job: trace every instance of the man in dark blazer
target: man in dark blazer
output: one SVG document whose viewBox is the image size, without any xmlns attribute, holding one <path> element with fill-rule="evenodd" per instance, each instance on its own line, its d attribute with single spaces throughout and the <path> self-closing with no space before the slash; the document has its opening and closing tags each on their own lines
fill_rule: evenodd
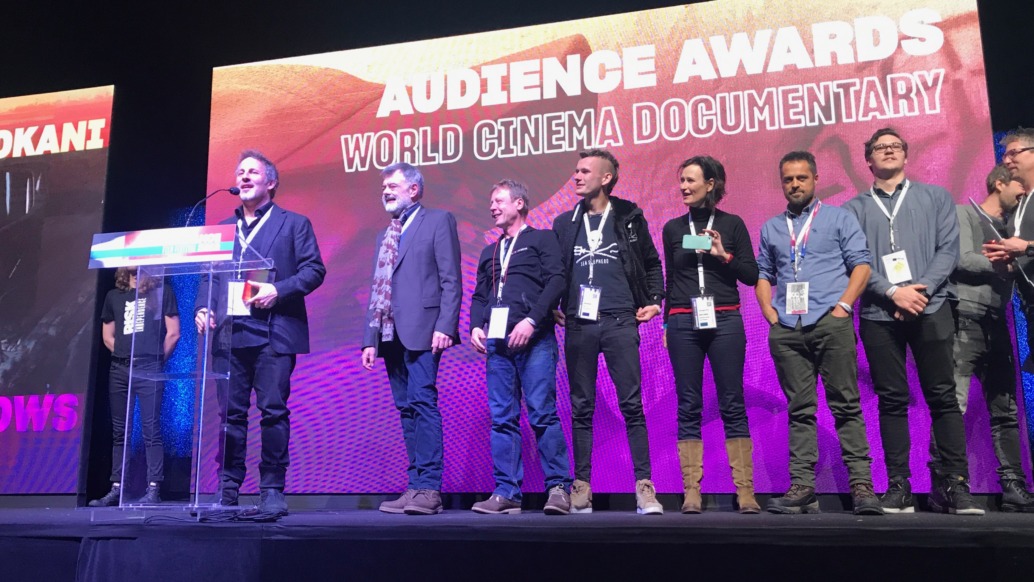
<svg viewBox="0 0 1034 582">
<path fill-rule="evenodd" d="M 261 413 L 260 512 L 277 516 L 288 514 L 284 491 L 290 429 L 287 401 L 297 354 L 309 352 L 309 330 L 304 297 L 321 285 L 326 273 L 311 223 L 306 217 L 281 208 L 272 202 L 279 184 L 276 166 L 258 151 L 246 150 L 241 154 L 235 177 L 242 205 L 221 224 L 238 224 L 234 256 L 242 260 L 272 258 L 274 270 L 265 276 L 244 274 L 239 281 L 218 281 L 209 306 L 207 296 L 198 296 L 195 322 L 200 333 L 206 325 L 216 330 L 214 353 L 222 345 L 230 345 L 229 356 L 230 379 L 227 400 L 225 437 L 221 479 L 223 505 L 236 505 L 240 486 L 244 479 L 250 391 L 255 389 L 257 405 Z"/>
<path fill-rule="evenodd" d="M 442 509 L 440 493 L 443 467 L 442 422 L 438 404 L 436 376 L 443 351 L 459 342 L 458 323 L 462 292 L 459 243 L 455 218 L 449 212 L 427 208 L 420 204 L 423 194 L 423 177 L 417 168 L 405 163 L 396 163 L 382 170 L 382 203 L 392 218 L 388 228 L 378 237 L 373 287 L 363 340 L 362 365 L 372 370 L 376 357 L 383 357 L 395 404 L 400 413 L 408 461 L 408 483 L 406 492 L 396 500 L 382 503 L 379 510 L 387 513 L 425 515 L 440 513 Z"/>
</svg>

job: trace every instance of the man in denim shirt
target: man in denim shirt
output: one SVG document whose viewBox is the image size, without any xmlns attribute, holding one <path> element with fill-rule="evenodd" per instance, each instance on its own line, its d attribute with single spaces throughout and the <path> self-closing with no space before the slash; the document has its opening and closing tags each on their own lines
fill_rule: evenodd
<svg viewBox="0 0 1034 582">
<path fill-rule="evenodd" d="M 756 293 L 763 315 L 770 324 L 769 345 L 780 383 L 788 402 L 791 486 L 783 497 L 769 500 L 767 511 L 774 513 L 818 513 L 814 473 L 818 455 L 815 414 L 817 409 L 816 370 L 822 377 L 828 405 L 835 421 L 845 464 L 849 471 L 854 514 L 880 515 L 884 512 L 872 489 L 870 457 L 857 380 L 857 353 L 852 314 L 854 303 L 869 281 L 871 256 L 864 236 L 853 214 L 840 208 L 824 205 L 813 196 L 818 177 L 814 155 L 798 150 L 784 155 L 780 162 L 782 188 L 788 203 L 787 211 L 767 221 L 762 228 L 758 259 L 760 273 Z M 772 289 L 777 289 L 773 304 Z"/>
<path fill-rule="evenodd" d="M 955 289 L 949 278 L 959 260 L 959 227 L 952 196 L 942 188 L 905 179 L 909 144 L 893 129 L 885 128 L 877 130 L 865 144 L 865 157 L 874 177 L 874 184 L 844 205 L 857 216 L 873 256 L 874 270 L 862 298 L 859 329 L 879 403 L 880 427 L 889 483 L 881 502 L 886 513 L 910 513 L 914 511 L 910 482 L 908 409 L 910 393 L 906 368 L 906 348 L 911 347 L 918 371 L 921 388 L 930 412 L 934 437 L 940 454 L 940 463 L 932 467 L 933 479 L 930 503 L 932 510 L 967 515 L 982 515 L 984 511 L 969 493 L 965 432 L 955 389 L 952 361 L 954 337 L 954 318 L 948 299 L 955 297 Z"/>
</svg>

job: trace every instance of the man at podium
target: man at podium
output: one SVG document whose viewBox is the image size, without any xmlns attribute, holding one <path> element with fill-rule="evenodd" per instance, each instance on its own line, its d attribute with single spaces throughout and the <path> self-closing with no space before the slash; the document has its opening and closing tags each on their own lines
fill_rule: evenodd
<svg viewBox="0 0 1034 582">
<path fill-rule="evenodd" d="M 295 367 L 297 354 L 309 353 L 308 321 L 304 297 L 322 285 L 326 272 L 311 223 L 305 216 L 283 209 L 273 202 L 279 183 L 276 165 L 257 150 L 244 150 L 236 170 L 236 185 L 240 190 L 241 206 L 220 224 L 237 224 L 234 259 L 271 258 L 275 269 L 265 279 L 249 277 L 227 285 L 226 297 L 213 297 L 211 305 L 205 305 L 206 298 L 199 296 L 194 319 L 200 333 L 206 325 L 215 330 L 217 320 L 231 325 L 232 342 L 229 357 L 230 380 L 227 401 L 224 452 L 221 478 L 221 505 L 236 506 L 240 486 L 244 479 L 250 394 L 253 388 L 261 415 L 260 513 L 278 516 L 288 514 L 284 492 L 290 430 L 287 402 L 290 391 L 290 377 Z"/>
</svg>

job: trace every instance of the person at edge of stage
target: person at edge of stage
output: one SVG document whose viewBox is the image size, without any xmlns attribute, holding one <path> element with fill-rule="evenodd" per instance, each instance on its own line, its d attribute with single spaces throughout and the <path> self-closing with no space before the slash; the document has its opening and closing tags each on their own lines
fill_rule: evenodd
<svg viewBox="0 0 1034 582">
<path fill-rule="evenodd" d="M 593 439 L 593 418 L 596 402 L 599 353 L 603 354 L 617 393 L 618 405 L 625 422 L 634 472 L 637 513 L 655 515 L 663 513 L 651 476 L 649 444 L 641 393 L 640 336 L 638 326 L 660 314 L 664 294 L 662 265 L 642 210 L 634 203 L 611 195 L 619 179 L 619 162 L 610 151 L 598 149 L 581 152 L 572 180 L 576 194 L 582 198 L 574 208 L 555 217 L 553 228 L 559 238 L 567 280 L 559 309 L 554 314 L 560 324 L 565 326 L 565 357 L 570 385 L 575 469 L 571 498 L 573 513 L 592 512 L 591 470 Z"/>
<path fill-rule="evenodd" d="M 484 514 L 508 514 L 521 512 L 523 469 L 520 421 L 522 396 L 527 407 L 529 423 L 536 437 L 548 497 L 544 506 L 546 515 L 565 515 L 569 513 L 571 480 L 566 441 L 556 408 L 556 375 L 558 348 L 552 311 L 564 290 L 565 280 L 560 248 L 554 232 L 536 229 L 527 224 L 530 203 L 526 185 L 512 180 L 502 180 L 494 185 L 491 194 L 490 210 L 495 226 L 503 230 L 497 241 L 486 246 L 479 258 L 475 289 L 471 303 L 470 342 L 479 353 L 486 354 L 486 385 L 492 422 L 490 441 L 496 487 L 490 498 L 473 504 L 473 511 Z"/>
<path fill-rule="evenodd" d="M 933 511 L 964 515 L 984 515 L 984 510 L 970 494 L 965 432 L 955 388 L 953 359 L 954 317 L 950 300 L 956 297 L 950 277 L 959 260 L 959 226 L 953 198 L 944 188 L 908 179 L 905 171 L 909 158 L 909 144 L 895 128 L 880 128 L 864 143 L 864 155 L 874 180 L 872 185 L 843 205 L 855 214 L 865 234 L 873 262 L 872 274 L 861 299 L 859 333 L 870 367 L 874 389 L 878 399 L 880 430 L 888 478 L 888 488 L 880 500 L 885 513 L 914 513 L 909 457 L 911 444 L 908 416 L 910 393 L 906 363 L 906 349 L 911 349 L 919 376 L 919 383 L 930 414 L 934 438 L 941 457 L 936 465 L 931 463 L 931 491 L 928 504 Z"/>
<path fill-rule="evenodd" d="M 796 151 L 785 154 L 779 163 L 782 189 L 788 209 L 763 224 L 759 252 L 760 277 L 755 292 L 763 315 L 770 325 L 769 348 L 786 399 L 789 425 L 790 487 L 782 497 L 770 499 L 765 509 L 774 514 L 816 513 L 820 508 L 815 493 L 815 469 L 819 456 L 816 419 L 817 405 L 817 376 L 820 376 L 839 439 L 842 459 L 847 468 L 853 509 L 855 515 L 883 515 L 883 509 L 873 489 L 870 451 L 858 388 L 856 340 L 853 313 L 855 302 L 863 291 L 871 273 L 871 256 L 858 221 L 850 211 L 820 202 L 814 195 L 818 181 L 816 160 L 810 152 Z"/>
<path fill-rule="evenodd" d="M 102 309 L 102 338 L 104 345 L 111 353 L 109 373 L 109 389 L 113 436 L 111 488 L 107 494 L 88 503 L 91 508 L 119 505 L 122 491 L 126 427 L 131 422 L 127 412 L 130 406 L 130 379 L 131 349 L 136 359 L 132 362 L 134 372 L 148 371 L 159 372 L 161 365 L 172 353 L 180 336 L 180 320 L 175 294 L 171 286 L 162 286 L 160 297 L 154 280 L 138 280 L 137 267 L 119 267 L 115 274 L 116 288 L 109 291 L 105 298 Z M 140 504 L 160 504 L 160 488 L 164 478 L 164 447 L 161 433 L 160 416 L 165 382 L 144 379 L 138 376 L 132 381 L 132 394 L 139 404 L 141 427 L 145 452 L 147 485 L 144 495 L 134 502 Z"/>
<path fill-rule="evenodd" d="M 313 228 L 308 218 L 280 207 L 274 200 L 280 186 L 278 170 L 274 162 L 257 150 L 245 150 L 240 155 L 234 176 L 242 204 L 222 224 L 237 224 L 234 259 L 268 258 L 274 262 L 274 270 L 261 276 L 249 273 L 224 285 L 221 276 L 211 306 L 200 293 L 195 308 L 195 324 L 200 333 L 206 325 L 218 334 L 229 332 L 232 338 L 229 359 L 230 380 L 226 397 L 226 424 L 221 479 L 220 505 L 238 506 L 239 491 L 246 475 L 246 453 L 250 400 L 253 389 L 261 416 L 261 456 L 259 465 L 260 513 L 274 517 L 288 515 L 288 505 L 284 493 L 289 462 L 290 413 L 287 404 L 298 354 L 309 353 L 309 329 L 305 298 L 323 283 L 326 272 Z"/>
<path fill-rule="evenodd" d="M 394 403 L 399 412 L 407 457 L 407 488 L 398 498 L 380 503 L 379 510 L 390 514 L 430 515 L 442 513 L 443 432 L 438 400 L 437 374 L 443 352 L 460 341 L 458 327 L 462 293 L 460 249 L 456 220 L 450 212 L 423 206 L 424 178 L 419 169 L 407 163 L 400 162 L 387 166 L 381 173 L 382 183 L 381 202 L 391 219 L 387 228 L 378 236 L 371 295 L 362 342 L 361 363 L 368 370 L 372 370 L 377 357 L 383 358 Z"/>
<path fill-rule="evenodd" d="M 709 156 L 694 156 L 682 162 L 677 170 L 680 193 L 688 212 L 667 222 L 661 231 L 666 268 L 666 290 L 664 340 L 671 360 L 677 396 L 678 455 L 684 489 L 683 513 L 693 514 L 702 512 L 703 444 L 701 432 L 704 362 L 710 360 L 724 430 L 727 455 L 737 493 L 737 506 L 740 513 L 755 514 L 761 510 L 754 496 L 752 445 L 743 390 L 743 378 L 747 341 L 740 309 L 739 283 L 753 287 L 758 281 L 758 268 L 749 234 L 742 218 L 715 208 L 726 196 L 726 173 L 722 163 Z"/>
</svg>

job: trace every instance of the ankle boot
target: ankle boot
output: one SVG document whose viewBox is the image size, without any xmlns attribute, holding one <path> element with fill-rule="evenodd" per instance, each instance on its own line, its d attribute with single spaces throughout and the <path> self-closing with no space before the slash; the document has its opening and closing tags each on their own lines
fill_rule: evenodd
<svg viewBox="0 0 1034 582">
<path fill-rule="evenodd" d="M 727 439 L 726 444 L 733 479 L 736 489 L 739 512 L 745 514 L 756 514 L 760 512 L 760 507 L 754 496 L 752 450 L 753 452 L 752 441 L 748 438 L 739 438 L 737 439 Z"/>
<path fill-rule="evenodd" d="M 702 512 L 702 502 L 700 485 L 703 475 L 702 457 L 703 453 L 702 440 L 679 440 L 678 445 L 679 458 L 684 484 L 684 501 L 681 508 L 683 514 L 697 514 Z"/>
</svg>

